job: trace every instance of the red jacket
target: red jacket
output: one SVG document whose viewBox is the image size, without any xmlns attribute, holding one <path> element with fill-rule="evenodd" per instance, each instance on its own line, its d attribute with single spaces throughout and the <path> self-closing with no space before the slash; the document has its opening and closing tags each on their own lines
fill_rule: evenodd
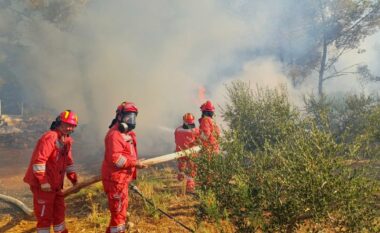
<svg viewBox="0 0 380 233">
<path fill-rule="evenodd" d="M 136 179 L 136 169 L 135 167 L 137 159 L 137 144 L 135 132 L 131 131 L 126 133 L 121 133 L 118 129 L 118 123 L 109 130 L 105 138 L 105 151 L 104 158 L 102 166 L 102 178 L 105 190 L 108 191 L 109 185 L 113 185 L 115 183 L 121 183 L 126 184 L 135 179 Z"/>
<path fill-rule="evenodd" d="M 218 126 L 217 126 L 212 118 L 207 116 L 205 116 L 200 119 L 199 118 L 200 126 L 199 128 L 200 132 L 200 138 L 204 147 L 210 147 L 214 152 L 218 152 L 219 150 L 219 146 L 218 141 L 220 134 L 220 130 Z"/>
<path fill-rule="evenodd" d="M 184 126 L 178 126 L 174 132 L 175 136 L 176 152 L 186 149 L 190 148 L 196 145 L 196 141 L 199 135 L 199 130 L 198 128 L 186 129 L 182 127 Z"/>
<path fill-rule="evenodd" d="M 53 191 L 60 191 L 63 187 L 64 177 L 66 173 L 68 178 L 74 185 L 77 181 L 77 176 L 74 169 L 74 164 L 72 156 L 72 149 L 73 139 L 70 137 L 66 137 L 64 142 L 59 141 L 60 133 L 55 130 L 51 130 L 42 135 L 35 148 L 28 168 L 23 181 L 29 184 L 29 185 L 38 187 L 42 184 L 49 183 Z"/>
</svg>

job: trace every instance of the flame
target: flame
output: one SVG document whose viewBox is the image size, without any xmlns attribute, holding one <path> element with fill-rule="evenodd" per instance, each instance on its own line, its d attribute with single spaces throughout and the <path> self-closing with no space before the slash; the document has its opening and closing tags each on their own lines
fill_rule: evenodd
<svg viewBox="0 0 380 233">
<path fill-rule="evenodd" d="M 205 95 L 206 91 L 205 87 L 201 86 L 199 86 L 198 89 L 198 104 L 200 104 L 206 101 Z"/>
</svg>

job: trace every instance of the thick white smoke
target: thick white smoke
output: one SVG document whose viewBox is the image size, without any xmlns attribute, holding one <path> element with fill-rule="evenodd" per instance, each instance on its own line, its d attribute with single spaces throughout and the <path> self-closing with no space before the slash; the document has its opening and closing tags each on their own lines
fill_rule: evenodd
<svg viewBox="0 0 380 233">
<path fill-rule="evenodd" d="M 24 49 L 15 52 L 15 58 L 1 58 L 12 60 L 14 74 L 24 86 L 25 94 L 30 100 L 49 106 L 57 111 L 69 108 L 78 112 L 83 131 L 96 145 L 102 145 L 102 140 L 110 122 L 114 116 L 117 105 L 126 100 L 135 102 L 139 108 L 137 127 L 140 154 L 148 155 L 165 153 L 174 149 L 173 134 L 175 127 L 181 124 L 181 117 L 186 111 L 200 117 L 198 94 L 199 86 L 206 87 L 206 98 L 210 98 L 217 105 L 221 104 L 224 98 L 223 85 L 233 79 L 242 79 L 272 87 L 282 84 L 287 85 L 292 97 L 296 99 L 306 92 L 311 91 L 316 82 L 303 86 L 303 90 L 299 92 L 291 87 L 282 71 L 280 62 L 265 54 L 265 48 L 281 43 L 282 34 L 276 34 L 276 30 L 286 26 L 290 22 L 283 9 L 289 9 L 298 4 L 296 0 L 242 1 L 222 1 L 216 0 L 194 1 L 145 0 L 135 1 L 116 0 L 112 1 L 91 0 L 74 15 L 66 27 L 47 20 L 35 13 L 24 17 L 18 13 L 30 8 L 28 1 L 15 1 L 0 10 L 0 32 L 15 40 L 0 43 L 20 43 Z M 293 54 L 306 50 L 310 37 L 305 36 L 300 39 L 298 47 L 292 49 Z M 294 21 L 302 21 L 302 14 L 294 13 Z M 341 87 L 338 82 L 333 89 Z M 367 56 L 378 57 L 378 53 Z M 301 12 L 302 8 L 293 8 Z"/>
</svg>

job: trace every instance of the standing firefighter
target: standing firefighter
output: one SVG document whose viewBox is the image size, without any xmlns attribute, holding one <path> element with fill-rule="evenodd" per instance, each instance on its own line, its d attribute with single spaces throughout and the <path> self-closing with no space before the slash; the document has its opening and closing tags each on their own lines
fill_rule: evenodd
<svg viewBox="0 0 380 233">
<path fill-rule="evenodd" d="M 111 215 L 109 226 L 106 231 L 106 233 L 124 233 L 125 231 L 126 214 L 128 206 L 128 187 L 130 182 L 136 179 L 136 168 L 146 168 L 137 158 L 137 145 L 136 136 L 133 130 L 136 125 L 136 119 L 138 112 L 138 110 L 134 103 L 128 102 L 124 102 L 116 109 L 116 116 L 109 127 L 110 128 L 105 138 L 105 152 L 102 167 L 102 180 L 105 192 L 108 198 L 108 204 Z"/>
<path fill-rule="evenodd" d="M 194 116 L 190 113 L 186 113 L 183 117 L 183 124 L 175 129 L 175 136 L 176 152 L 190 148 L 196 145 L 196 142 L 199 135 L 199 129 L 195 127 L 194 119 L 195 120 Z M 196 174 L 196 164 L 187 157 L 183 157 L 178 160 L 178 170 L 179 172 L 177 178 L 181 182 L 186 176 L 186 192 L 194 192 L 195 185 L 194 178 Z"/>
<path fill-rule="evenodd" d="M 68 233 L 65 224 L 65 208 L 64 197 L 62 192 L 65 174 L 74 186 L 77 182 L 77 175 L 74 169 L 74 164 L 72 156 L 72 149 L 73 139 L 69 136 L 74 130 L 78 123 L 78 118 L 76 114 L 70 110 L 66 110 L 59 115 L 52 123 L 49 131 L 42 135 L 35 147 L 29 166 L 24 178 L 24 181 L 29 184 L 33 195 L 34 212 L 37 220 L 37 233 L 49 233 L 52 224 L 55 233 Z"/>
<path fill-rule="evenodd" d="M 199 118 L 200 128 L 199 126 L 200 134 L 200 139 L 202 143 L 203 146 L 211 153 L 219 153 L 219 145 L 218 141 L 220 134 L 220 130 L 218 126 L 216 124 L 213 119 L 215 108 L 211 102 L 212 101 L 206 101 L 205 103 L 201 105 L 200 110 L 201 108 L 202 115 L 200 119 Z"/>
</svg>

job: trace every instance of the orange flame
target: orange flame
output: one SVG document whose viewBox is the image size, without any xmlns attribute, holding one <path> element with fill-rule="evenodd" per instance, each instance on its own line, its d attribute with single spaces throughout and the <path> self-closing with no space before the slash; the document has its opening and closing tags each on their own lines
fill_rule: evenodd
<svg viewBox="0 0 380 233">
<path fill-rule="evenodd" d="M 197 104 L 200 104 L 206 101 L 206 97 L 205 96 L 206 90 L 203 86 L 199 86 L 198 89 L 198 99 L 199 103 Z"/>
</svg>

